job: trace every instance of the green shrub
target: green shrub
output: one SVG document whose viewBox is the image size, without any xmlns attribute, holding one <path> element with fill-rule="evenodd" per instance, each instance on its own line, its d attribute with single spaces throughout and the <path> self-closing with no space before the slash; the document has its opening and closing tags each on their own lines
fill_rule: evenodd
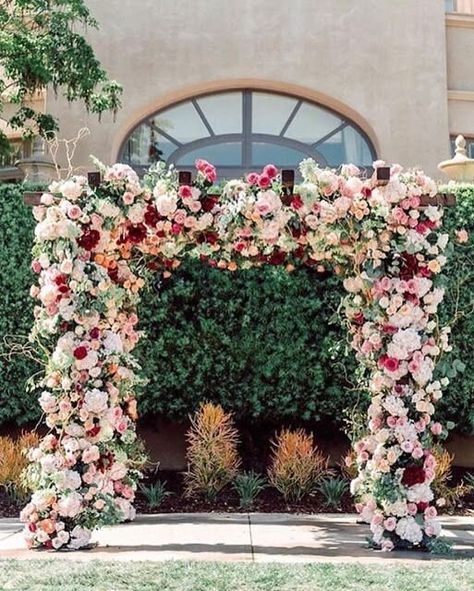
<svg viewBox="0 0 474 591">
<path fill-rule="evenodd" d="M 452 252 L 444 271 L 447 281 L 445 300 L 440 307 L 440 322 L 452 324 L 452 333 L 450 341 L 454 350 L 444 361 L 446 371 L 450 379 L 449 387 L 438 405 L 438 419 L 454 421 L 456 429 L 465 432 L 474 433 L 474 373 L 470 370 L 474 356 L 474 185 L 448 188 L 457 195 L 457 203 L 455 207 L 445 208 L 444 226 L 452 237 Z M 456 228 L 464 228 L 469 234 L 469 241 L 463 245 L 455 242 L 454 235 Z M 459 359 L 462 363 L 452 363 Z"/>
<path fill-rule="evenodd" d="M 139 489 L 145 497 L 148 503 L 150 508 L 153 509 L 160 507 L 166 498 L 172 495 L 172 493 L 166 489 L 166 482 L 158 481 L 150 485 L 139 484 Z"/>
<path fill-rule="evenodd" d="M 181 268 L 164 286 L 160 294 L 149 292 L 145 294 L 140 309 L 141 326 L 149 337 L 139 345 L 138 353 L 149 382 L 140 407 L 142 414 L 155 413 L 179 419 L 194 411 L 204 399 L 220 404 L 233 412 L 236 419 L 279 422 L 296 417 L 304 422 L 339 421 L 343 408 L 354 405 L 357 395 L 348 389 L 356 366 L 352 351 L 346 359 L 346 334 L 335 315 L 342 293 L 339 279 L 335 277 L 322 279 L 315 271 L 303 268 L 289 275 L 284 269 L 265 267 L 231 273 L 209 268 L 198 261 L 185 261 Z"/>
<path fill-rule="evenodd" d="M 349 484 L 346 479 L 339 477 L 324 478 L 318 486 L 317 489 L 322 495 L 324 499 L 324 505 L 329 508 L 336 510 L 341 509 L 342 498 L 349 489 Z"/>
<path fill-rule="evenodd" d="M 267 486 L 267 481 L 265 477 L 253 471 L 249 471 L 237 475 L 234 480 L 233 486 L 239 496 L 240 508 L 245 509 L 251 508 L 254 504 L 258 496 Z"/>
<path fill-rule="evenodd" d="M 11 421 L 21 424 L 38 419 L 41 413 L 35 394 L 26 391 L 26 381 L 38 369 L 30 359 L 19 355 L 5 356 L 10 350 L 11 340 L 19 341 L 29 334 L 33 319 L 33 301 L 28 292 L 33 281 L 33 275 L 30 269 L 31 258 L 30 253 L 33 240 L 35 222 L 30 208 L 23 203 L 24 185 L 0 184 L 0 350 L 2 354 L 0 358 L 0 424 Z"/>
</svg>

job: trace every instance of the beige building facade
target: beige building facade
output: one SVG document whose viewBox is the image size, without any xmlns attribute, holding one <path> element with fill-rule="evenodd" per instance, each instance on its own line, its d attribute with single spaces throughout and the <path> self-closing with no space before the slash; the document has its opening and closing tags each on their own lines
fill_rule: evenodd
<svg viewBox="0 0 474 591">
<path fill-rule="evenodd" d="M 452 137 L 459 133 L 474 138 L 474 1 L 468 0 L 276 0 L 87 0 L 88 4 L 101 29 L 87 34 L 108 75 L 124 86 L 123 107 L 114 118 L 107 114 L 100 122 L 78 105 L 70 105 L 48 93 L 45 107 L 59 119 L 61 137 L 71 139 L 85 126 L 91 133 L 79 143 L 74 156 L 74 166 L 83 172 L 91 169 L 90 154 L 107 163 L 127 161 L 141 171 L 158 158 L 186 169 L 197 154 L 214 161 L 226 177 L 267 162 L 290 168 L 303 158 L 312 155 L 324 165 L 335 166 L 349 160 L 368 166 L 373 159 L 419 167 L 439 178 L 438 163 L 450 157 Z"/>
</svg>

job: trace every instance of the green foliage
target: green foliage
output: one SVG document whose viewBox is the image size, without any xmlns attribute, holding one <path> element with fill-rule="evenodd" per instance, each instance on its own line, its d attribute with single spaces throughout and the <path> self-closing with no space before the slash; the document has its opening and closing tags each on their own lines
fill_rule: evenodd
<svg viewBox="0 0 474 591">
<path fill-rule="evenodd" d="M 340 509 L 343 496 L 347 492 L 349 487 L 348 482 L 346 479 L 340 477 L 324 478 L 319 484 L 317 488 L 324 498 L 324 502 L 325 506 L 336 510 Z"/>
<path fill-rule="evenodd" d="M 17 106 L 17 111 L 8 121 L 13 128 L 22 128 L 27 135 L 38 131 L 42 136 L 57 129 L 57 123 L 51 115 L 35 111 L 27 102 L 32 94 L 49 86 L 57 93 L 61 91 L 68 101 L 83 101 L 90 111 L 100 114 L 109 110 L 116 112 L 120 105 L 121 86 L 117 82 L 109 80 L 96 57 L 92 48 L 81 33 L 85 33 L 87 28 L 98 28 L 84 0 L 3 0 L 0 7 L 0 113 L 6 101 Z M 5 136 L 0 131 L 0 138 Z"/>
<path fill-rule="evenodd" d="M 0 353 L 0 424 L 11 420 L 21 424 L 39 418 L 40 412 L 36 397 L 26 390 L 26 381 L 38 369 L 29 358 L 21 355 L 9 355 L 12 341 L 19 342 L 25 340 L 31 329 L 33 318 L 33 301 L 28 292 L 33 281 L 33 275 L 30 269 L 30 256 L 35 224 L 30 207 L 25 206 L 23 202 L 24 186 L 0 184 Z"/>
<path fill-rule="evenodd" d="M 144 295 L 139 314 L 148 338 L 140 344 L 137 353 L 149 381 L 146 395 L 141 402 L 141 412 L 162 414 L 179 419 L 193 411 L 203 399 L 218 403 L 231 410 L 237 419 L 279 421 L 296 417 L 303 421 L 338 420 L 344 407 L 355 405 L 359 395 L 351 389 L 351 378 L 357 366 L 351 353 L 346 359 L 346 334 L 335 315 L 342 293 L 340 282 L 336 277 L 321 279 L 316 272 L 305 268 L 289 275 L 284 269 L 265 267 L 231 273 L 206 267 L 198 261 L 186 261 L 165 285 L 159 295 L 151 291 Z"/>
<path fill-rule="evenodd" d="M 147 500 L 150 508 L 157 508 L 162 505 L 165 499 L 172 494 L 171 492 L 166 489 L 166 482 L 159 481 L 148 486 L 143 484 L 138 485 L 140 490 Z"/>
<path fill-rule="evenodd" d="M 251 508 L 254 504 L 257 497 L 267 486 L 267 481 L 265 477 L 253 471 L 248 471 L 237 475 L 233 482 L 233 486 L 239 496 L 240 504 L 240 508 L 245 509 Z"/>
<path fill-rule="evenodd" d="M 363 408 L 367 398 L 361 393 L 351 389 L 357 365 L 347 345 L 346 335 L 335 314 L 343 291 L 337 277 L 322 278 L 309 268 L 289 274 L 278 268 L 265 267 L 232 273 L 209 268 L 198 261 L 186 261 L 171 279 L 165 281 L 160 294 L 151 289 L 144 293 L 139 312 L 141 329 L 147 334 L 135 351 L 149 381 L 140 402 L 140 415 L 158 415 L 179 420 L 196 410 L 204 399 L 219 403 L 239 421 L 295 424 L 322 422 L 343 426 L 344 409 L 350 409 L 351 421 L 355 409 Z M 451 373 L 451 383 L 438 405 L 437 418 L 443 422 L 453 421 L 461 432 L 474 432 L 474 375 L 468 371 L 474 350 L 474 187 L 458 188 L 458 205 L 445 211 L 445 224 L 452 235 L 455 228 L 465 228 L 471 235 L 468 244 L 454 244 L 446 267 L 447 289 L 445 303 L 440 307 L 442 323 L 451 323 L 453 352 L 441 359 Z M 31 209 L 22 202 L 23 185 L 0 185 L 0 342 L 2 354 L 8 351 L 3 341 L 10 336 L 27 336 L 31 328 L 33 301 L 28 294 L 33 277 L 29 267 L 34 224 Z M 30 359 L 19 356 L 8 358 L 0 356 L 0 424 L 10 421 L 20 424 L 37 419 L 40 414 L 35 395 L 26 391 L 26 381 L 38 368 Z"/>
<path fill-rule="evenodd" d="M 444 272 L 446 276 L 446 293 L 444 302 L 440 309 L 440 320 L 442 324 L 447 323 L 453 327 L 450 341 L 454 351 L 443 360 L 447 366 L 447 374 L 450 379 L 450 386 L 444 397 L 438 404 L 438 417 L 452 420 L 456 425 L 456 430 L 474 433 L 474 373 L 468 369 L 474 356 L 474 185 L 464 185 L 457 187 L 449 187 L 449 191 L 455 193 L 457 197 L 456 207 L 446 208 L 444 224 L 452 239 L 452 251 Z M 460 244 L 455 241 L 455 229 L 465 229 L 469 234 L 468 243 Z"/>
</svg>

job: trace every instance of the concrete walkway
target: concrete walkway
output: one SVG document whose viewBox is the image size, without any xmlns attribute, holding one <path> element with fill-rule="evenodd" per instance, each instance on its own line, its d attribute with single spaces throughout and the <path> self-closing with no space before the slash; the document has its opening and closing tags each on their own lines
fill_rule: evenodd
<svg viewBox="0 0 474 591">
<path fill-rule="evenodd" d="M 199 560 L 304 562 L 319 561 L 370 562 L 393 561 L 416 562 L 422 560 L 439 560 L 440 558 L 426 553 L 416 552 L 394 552 L 390 553 L 374 552 L 366 547 L 367 526 L 357 524 L 355 515 L 324 514 L 314 515 L 270 514 L 158 514 L 154 515 L 141 515 L 132 523 L 105 528 L 95 533 L 93 538 L 99 545 L 92 550 L 72 552 L 28 551 L 25 547 L 21 532 L 21 525 L 17 519 L 0 519 L 0 558 L 58 558 L 83 560 L 98 559 L 121 560 Z M 474 557 L 474 517 L 443 517 L 443 537 L 453 544 L 455 558 Z"/>
</svg>

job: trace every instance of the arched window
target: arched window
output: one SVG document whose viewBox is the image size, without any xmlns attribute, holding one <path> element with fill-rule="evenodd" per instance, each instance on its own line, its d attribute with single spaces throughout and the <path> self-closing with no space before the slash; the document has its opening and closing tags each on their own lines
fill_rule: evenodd
<svg viewBox="0 0 474 591">
<path fill-rule="evenodd" d="M 162 160 L 181 169 L 188 169 L 192 167 L 196 158 L 204 158 L 216 166 L 221 177 L 237 177 L 248 171 L 257 169 L 270 162 L 281 168 L 295 168 L 303 158 L 312 157 L 323 166 L 336 167 L 345 162 L 363 166 L 370 166 L 375 158 L 375 150 L 369 139 L 356 124 L 328 108 L 293 96 L 251 90 L 222 92 L 195 97 L 157 112 L 139 124 L 131 133 L 122 145 L 120 159 L 141 172 L 157 161 Z"/>
</svg>

